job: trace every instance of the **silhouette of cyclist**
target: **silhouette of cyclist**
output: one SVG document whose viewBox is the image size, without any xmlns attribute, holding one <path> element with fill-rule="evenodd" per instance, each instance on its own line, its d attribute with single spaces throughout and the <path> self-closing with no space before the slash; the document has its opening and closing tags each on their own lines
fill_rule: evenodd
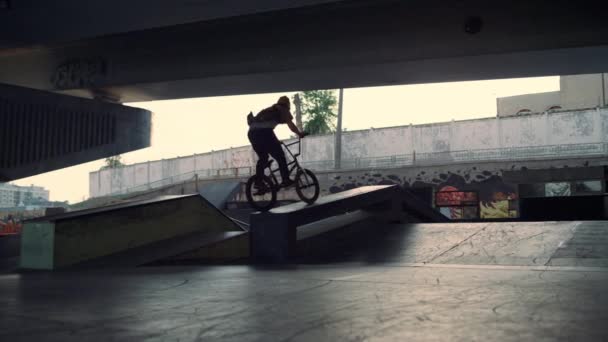
<svg viewBox="0 0 608 342">
<path fill-rule="evenodd" d="M 262 176 L 269 160 L 269 154 L 277 161 L 282 179 L 281 187 L 288 187 L 293 185 L 294 181 L 289 178 L 289 172 L 285 155 L 280 143 L 274 132 L 274 128 L 280 124 L 287 124 L 291 131 L 301 138 L 305 136 L 304 132 L 299 130 L 293 121 L 293 116 L 290 111 L 290 101 L 288 97 L 282 95 L 276 104 L 261 111 L 255 116 L 251 113 L 247 117 L 249 126 L 248 137 L 254 150 L 259 158 L 256 165 L 256 176 Z M 256 185 L 260 185 L 260 181 L 256 181 Z"/>
</svg>

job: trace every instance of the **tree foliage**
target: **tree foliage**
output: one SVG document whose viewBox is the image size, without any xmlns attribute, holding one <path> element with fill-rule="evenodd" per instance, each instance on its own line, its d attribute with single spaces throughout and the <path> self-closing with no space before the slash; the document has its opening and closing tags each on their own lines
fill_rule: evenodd
<svg viewBox="0 0 608 342">
<path fill-rule="evenodd" d="M 305 91 L 300 94 L 303 123 L 304 132 L 305 131 L 311 134 L 325 134 L 333 132 L 335 129 L 335 122 L 337 117 L 336 108 L 337 105 L 336 90 L 315 90 L 313 91 Z"/>
<path fill-rule="evenodd" d="M 120 155 L 116 155 L 105 159 L 105 165 L 101 168 L 102 170 L 106 169 L 119 168 L 124 166 L 124 164 L 121 160 L 121 156 Z"/>
</svg>

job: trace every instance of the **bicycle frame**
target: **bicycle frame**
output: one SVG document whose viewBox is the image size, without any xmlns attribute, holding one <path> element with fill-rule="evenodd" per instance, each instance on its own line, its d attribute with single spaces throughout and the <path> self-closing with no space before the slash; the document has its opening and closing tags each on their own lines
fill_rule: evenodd
<svg viewBox="0 0 608 342">
<path fill-rule="evenodd" d="M 290 156 L 291 161 L 287 163 L 289 175 L 292 175 L 293 171 L 301 169 L 300 164 L 299 166 L 298 158 L 301 154 L 301 138 L 298 138 L 298 140 L 291 143 L 287 144 L 282 141 L 281 142 L 282 147 L 287 151 Z M 275 173 L 279 171 L 279 168 L 272 169 L 270 165 L 266 168 L 268 168 L 270 172 L 270 176 L 276 187 L 279 183 L 275 174 Z M 298 144 L 298 152 L 294 153 L 291 151 L 290 146 Z"/>
</svg>

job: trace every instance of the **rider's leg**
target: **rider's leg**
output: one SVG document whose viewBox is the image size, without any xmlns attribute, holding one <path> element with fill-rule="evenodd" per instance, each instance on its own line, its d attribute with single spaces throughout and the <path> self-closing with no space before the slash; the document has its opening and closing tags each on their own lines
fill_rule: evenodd
<svg viewBox="0 0 608 342">
<path fill-rule="evenodd" d="M 259 176 L 264 174 L 264 170 L 269 160 L 269 155 L 267 147 L 263 137 L 264 133 L 259 130 L 250 130 L 248 133 L 248 137 L 251 143 L 252 147 L 258 156 L 258 160 L 256 164 L 256 175 Z"/>
<path fill-rule="evenodd" d="M 294 182 L 290 180 L 289 176 L 289 172 L 285 155 L 280 143 L 275 134 L 271 132 L 272 133 L 269 138 L 268 145 L 269 149 L 268 151 L 273 158 L 277 161 L 281 175 L 283 185 L 289 185 Z"/>
</svg>

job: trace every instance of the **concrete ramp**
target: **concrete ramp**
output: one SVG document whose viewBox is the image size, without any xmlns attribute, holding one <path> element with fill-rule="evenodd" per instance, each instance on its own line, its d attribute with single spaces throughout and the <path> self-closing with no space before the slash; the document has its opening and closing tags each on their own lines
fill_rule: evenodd
<svg viewBox="0 0 608 342">
<path fill-rule="evenodd" d="M 204 197 L 216 207 L 220 209 L 225 209 L 227 201 L 232 198 L 235 194 L 239 192 L 241 185 L 241 181 L 226 181 L 224 182 L 217 182 L 205 184 L 200 187 L 199 193 Z"/>
<path fill-rule="evenodd" d="M 152 264 L 159 264 L 186 263 L 193 262 L 198 264 L 226 262 L 247 258 L 249 253 L 249 246 L 248 233 L 244 231 L 228 231 L 226 232 L 197 232 L 168 239 L 125 250 L 125 251 L 79 263 L 71 267 L 84 269 L 95 268 L 121 268 Z"/>
<path fill-rule="evenodd" d="M 26 222 L 23 229 L 21 244 L 21 269 L 56 269 L 84 265 L 139 265 L 165 258 L 175 257 L 195 251 L 206 245 L 215 245 L 223 241 L 230 241 L 234 238 L 243 234 L 243 230 L 202 196 L 198 194 L 178 196 L 165 196 L 154 199 L 68 213 Z M 248 250 L 235 247 L 232 257 L 248 256 Z"/>
<path fill-rule="evenodd" d="M 264 213 L 260 212 L 251 215 L 250 238 L 252 259 L 258 262 L 286 262 L 295 256 L 298 245 L 311 238 L 354 223 L 371 219 L 376 219 L 382 222 L 400 221 L 405 217 L 402 208 L 403 197 L 401 189 L 396 185 L 386 185 L 384 186 L 366 186 L 322 197 L 315 203 L 311 205 L 301 202 L 276 208 Z"/>
</svg>

